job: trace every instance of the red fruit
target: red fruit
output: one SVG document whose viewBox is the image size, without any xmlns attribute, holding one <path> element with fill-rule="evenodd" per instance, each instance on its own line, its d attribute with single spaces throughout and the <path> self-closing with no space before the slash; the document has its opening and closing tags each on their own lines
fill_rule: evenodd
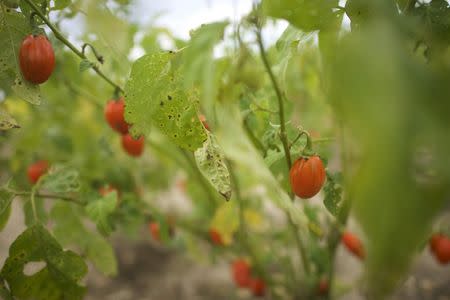
<svg viewBox="0 0 450 300">
<path fill-rule="evenodd" d="M 323 278 L 319 281 L 318 290 L 319 295 L 327 295 L 329 290 L 329 284 L 327 279 Z"/>
<path fill-rule="evenodd" d="M 159 241 L 161 241 L 160 234 L 160 228 L 159 224 L 155 222 L 151 222 L 149 225 L 149 229 L 152 236 L 154 240 Z"/>
<path fill-rule="evenodd" d="M 214 229 L 210 229 L 209 232 L 210 238 L 213 244 L 220 246 L 224 245 L 222 238 L 219 232 Z"/>
<path fill-rule="evenodd" d="M 350 232 L 346 231 L 347 232 L 344 232 L 341 239 L 343 243 L 350 252 L 361 259 L 364 259 L 365 255 L 364 249 L 362 244 L 358 237 Z"/>
<path fill-rule="evenodd" d="M 430 245 L 433 253 L 437 260 L 442 264 L 447 264 L 450 260 L 450 239 L 446 236 L 441 234 L 437 234 L 433 236 L 433 237 Z"/>
<path fill-rule="evenodd" d="M 264 296 L 266 287 L 265 284 L 265 283 L 262 279 L 258 278 L 257 278 L 249 280 L 251 281 L 249 285 L 252 292 L 254 296 Z"/>
<path fill-rule="evenodd" d="M 442 236 L 441 234 L 433 234 L 431 238 L 430 239 L 430 243 L 429 241 L 430 248 L 432 252 L 436 252 L 435 251 L 437 247 L 437 245 L 439 241 Z"/>
<path fill-rule="evenodd" d="M 101 196 L 105 196 L 111 192 L 115 191 L 117 194 L 117 195 L 119 194 L 118 190 L 114 187 L 110 185 L 105 185 L 107 186 L 103 186 L 99 188 L 99 193 Z"/>
<path fill-rule="evenodd" d="M 232 267 L 232 273 L 234 281 L 235 282 L 237 286 L 244 288 L 244 287 L 248 287 L 250 283 L 250 267 L 248 263 L 244 260 L 242 259 L 238 259 L 233 262 Z"/>
<path fill-rule="evenodd" d="M 104 112 L 105 117 L 108 123 L 112 129 L 122 134 L 127 134 L 129 126 L 126 122 L 124 118 L 125 103 L 123 97 L 118 100 L 112 100 L 108 101 L 105 107 Z"/>
<path fill-rule="evenodd" d="M 55 63 L 55 58 L 52 46 L 46 36 L 42 35 L 32 36 L 34 35 L 28 35 L 22 42 L 19 52 L 19 60 L 20 68 L 24 78 L 28 81 L 35 84 L 40 84 L 48 80 L 54 69 Z"/>
<path fill-rule="evenodd" d="M 27 170 L 29 180 L 32 184 L 36 183 L 43 174 L 46 173 L 49 167 L 49 163 L 45 160 L 40 160 L 29 166 L 28 171 Z"/>
<path fill-rule="evenodd" d="M 208 132 L 210 129 L 209 125 L 206 120 L 206 117 L 202 114 L 200 114 L 199 117 L 199 119 L 202 123 L 206 130 L 207 128 Z"/>
<path fill-rule="evenodd" d="M 142 136 L 138 139 L 134 139 L 130 134 L 127 134 L 122 136 L 122 146 L 125 151 L 131 156 L 137 157 L 141 155 L 143 153 L 144 147 L 144 139 Z"/>
<path fill-rule="evenodd" d="M 306 199 L 312 197 L 318 193 L 322 187 L 325 181 L 326 175 L 324 166 L 319 156 L 314 155 L 308 158 L 300 158 L 295 161 L 290 171 L 290 182 L 292 190 L 298 197 Z"/>
</svg>

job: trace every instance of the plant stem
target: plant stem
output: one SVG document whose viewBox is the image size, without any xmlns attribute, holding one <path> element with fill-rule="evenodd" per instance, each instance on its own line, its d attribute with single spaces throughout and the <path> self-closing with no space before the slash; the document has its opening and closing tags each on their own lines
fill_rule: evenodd
<svg viewBox="0 0 450 300">
<path fill-rule="evenodd" d="M 290 170 L 292 164 L 290 152 L 289 144 L 286 132 L 285 119 L 284 105 L 282 93 L 270 66 L 264 46 L 261 31 L 261 27 L 257 25 L 256 35 L 262 61 L 269 76 L 277 97 L 279 107 L 278 111 L 280 123 L 280 138 L 284 149 L 288 170 Z M 310 269 L 309 264 L 307 259 L 305 251 L 305 247 L 298 233 L 297 227 L 291 217 L 289 213 L 286 212 L 290 227 L 293 232 L 296 243 L 302 262 L 305 273 L 310 274 Z M 294 198 L 291 193 L 291 199 L 294 200 Z"/>
<path fill-rule="evenodd" d="M 283 146 L 286 158 L 287 165 L 289 170 L 291 167 L 291 157 L 289 149 L 289 145 L 286 132 L 285 119 L 284 105 L 282 93 L 274 75 L 269 62 L 267 56 L 263 43 L 262 38 L 261 29 L 258 25 L 256 33 L 258 46 L 260 51 L 260 55 L 266 70 L 270 78 L 273 87 L 275 91 L 278 102 L 279 107 L 278 111 L 280 123 L 280 136 Z"/>
<path fill-rule="evenodd" d="M 35 209 L 34 204 L 34 198 L 36 197 L 43 198 L 58 199 L 74 203 L 80 205 L 85 205 L 85 203 L 76 199 L 77 198 L 65 195 L 51 194 L 43 193 L 35 192 L 37 193 L 31 192 L 13 191 L 14 195 L 17 196 L 31 196 L 32 203 L 33 207 L 33 211 Z"/>
<path fill-rule="evenodd" d="M 52 31 L 57 39 L 59 40 L 75 53 L 78 56 L 83 59 L 87 59 L 87 57 L 63 36 L 61 33 L 49 20 L 41 11 L 37 5 L 31 0 L 24 0 L 42 20 Z M 123 93 L 124 92 L 122 88 L 103 73 L 97 66 L 93 66 L 92 68 L 99 76 L 116 89 Z"/>
</svg>

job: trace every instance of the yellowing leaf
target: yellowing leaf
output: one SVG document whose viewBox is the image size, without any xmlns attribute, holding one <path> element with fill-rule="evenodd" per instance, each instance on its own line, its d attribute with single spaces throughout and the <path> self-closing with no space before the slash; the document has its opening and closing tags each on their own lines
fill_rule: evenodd
<svg viewBox="0 0 450 300">
<path fill-rule="evenodd" d="M 233 234 L 238 230 L 239 226 L 239 216 L 237 204 L 236 201 L 224 202 L 216 211 L 214 216 L 210 224 L 210 228 L 213 228 L 220 234 L 225 245 L 230 245 L 233 239 Z"/>
</svg>

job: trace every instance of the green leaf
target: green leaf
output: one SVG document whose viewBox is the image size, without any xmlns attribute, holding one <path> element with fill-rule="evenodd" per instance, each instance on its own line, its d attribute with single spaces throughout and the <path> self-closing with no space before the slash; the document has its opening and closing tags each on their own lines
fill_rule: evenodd
<svg viewBox="0 0 450 300">
<path fill-rule="evenodd" d="M 83 72 L 95 66 L 96 65 L 87 59 L 82 59 L 80 62 L 79 67 L 79 71 L 82 72 Z"/>
<path fill-rule="evenodd" d="M 85 293 L 85 288 L 79 285 L 78 281 L 84 277 L 87 272 L 87 267 L 82 258 L 71 251 L 64 251 L 58 243 L 42 225 L 35 225 L 25 230 L 13 243 L 10 247 L 9 251 L 9 255 L 2 269 L 0 274 L 7 282 L 13 295 L 21 299 L 50 300 L 58 300 L 62 299 L 75 300 L 82 299 Z M 24 274 L 24 268 L 28 262 L 43 262 L 47 265 L 35 274 L 29 276 Z"/>
<path fill-rule="evenodd" d="M 54 10 L 61 10 L 71 5 L 72 0 L 53 0 L 54 4 L 52 8 Z"/>
<path fill-rule="evenodd" d="M 206 135 L 205 130 L 197 117 L 198 97 L 193 91 L 186 91 L 184 88 L 183 80 L 178 71 L 172 69 L 172 59 L 175 53 L 160 53 L 143 56 L 133 64 L 130 77 L 125 86 L 126 102 L 126 110 L 125 117 L 127 122 L 133 124 L 132 131 L 133 135 L 148 134 L 152 126 L 159 128 L 169 139 L 182 148 L 193 151 L 200 147 L 206 139 Z"/>
<path fill-rule="evenodd" d="M 19 48 L 26 35 L 30 33 L 31 29 L 28 20 L 21 14 L 16 11 L 2 7 L 0 10 L 0 79 L 1 87 L 7 91 L 14 90 L 17 96 L 33 104 L 39 104 L 41 99 L 39 87 L 24 80 L 21 73 L 18 62 L 18 58 Z"/>
<path fill-rule="evenodd" d="M 323 29 L 329 26 L 333 18 L 333 10 L 338 4 L 338 0 L 263 0 L 262 5 L 263 11 L 267 16 L 284 19 L 288 21 L 294 26 L 305 31 L 310 31 Z"/>
<path fill-rule="evenodd" d="M 217 22 L 203 25 L 191 33 L 191 39 L 187 47 L 182 51 L 183 59 L 183 65 L 182 70 L 184 78 L 185 87 L 190 87 L 197 82 L 200 86 L 202 102 L 205 107 L 212 109 L 212 106 L 216 98 L 217 90 L 217 84 L 215 76 L 216 64 L 213 55 L 213 49 L 215 45 L 223 39 L 224 31 L 229 22 Z"/>
<path fill-rule="evenodd" d="M 194 154 L 197 165 L 203 175 L 226 200 L 230 200 L 232 189 L 231 191 L 230 175 L 225 162 L 225 158 L 223 152 L 218 145 L 214 135 L 208 133 L 208 138 L 201 148 L 197 149 Z"/>
<path fill-rule="evenodd" d="M 117 274 L 117 261 L 112 247 L 103 237 L 96 233 L 86 229 L 76 211 L 70 203 L 59 202 L 54 205 L 51 212 L 51 217 L 55 223 L 53 230 L 53 232 L 57 240 L 64 246 L 76 246 L 80 248 L 82 252 L 86 254 L 87 258 L 92 261 L 96 268 L 105 275 L 109 276 L 113 276 Z"/>
<path fill-rule="evenodd" d="M 79 178 L 78 180 L 79 175 L 77 171 L 68 167 L 60 166 L 52 167 L 49 172 L 40 179 L 39 184 L 42 189 L 56 193 L 66 193 L 75 192 L 79 191 L 80 187 Z"/>
<path fill-rule="evenodd" d="M 117 194 L 115 191 L 107 194 L 103 197 L 89 203 L 86 207 L 86 211 L 90 218 L 97 224 L 97 228 L 99 232 L 105 235 L 109 235 L 113 231 L 113 227 L 110 220 L 110 215 L 115 211 L 117 204 Z"/>
<path fill-rule="evenodd" d="M 14 197 L 14 194 L 2 189 L 0 189 L 0 231 L 2 231 L 5 226 L 6 225 L 10 215 L 11 211 L 11 203 Z"/>
<path fill-rule="evenodd" d="M 20 126 L 18 125 L 16 120 L 5 111 L 4 110 L 0 108 L 0 130 L 8 130 L 14 128 L 20 128 Z"/>
</svg>

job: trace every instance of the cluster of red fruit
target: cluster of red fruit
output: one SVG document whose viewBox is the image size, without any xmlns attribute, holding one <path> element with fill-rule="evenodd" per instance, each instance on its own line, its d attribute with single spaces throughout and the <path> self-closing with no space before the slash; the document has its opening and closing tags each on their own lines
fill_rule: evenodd
<svg viewBox="0 0 450 300">
<path fill-rule="evenodd" d="M 134 139 L 128 132 L 129 128 L 129 124 L 126 123 L 124 116 L 125 107 L 125 103 L 123 97 L 116 99 L 118 100 L 113 99 L 107 102 L 106 107 L 105 105 L 104 113 L 106 120 L 112 129 L 116 131 L 122 135 L 122 139 L 121 143 L 123 148 L 130 156 L 137 157 L 143 154 L 144 146 L 144 139 L 142 135 L 139 139 Z"/>
<path fill-rule="evenodd" d="M 266 288 L 266 284 L 265 284 L 264 280 L 258 277 L 252 277 L 251 267 L 247 261 L 243 259 L 237 259 L 232 263 L 231 270 L 233 279 L 236 285 L 240 288 L 249 288 L 254 296 L 264 296 Z"/>
</svg>

